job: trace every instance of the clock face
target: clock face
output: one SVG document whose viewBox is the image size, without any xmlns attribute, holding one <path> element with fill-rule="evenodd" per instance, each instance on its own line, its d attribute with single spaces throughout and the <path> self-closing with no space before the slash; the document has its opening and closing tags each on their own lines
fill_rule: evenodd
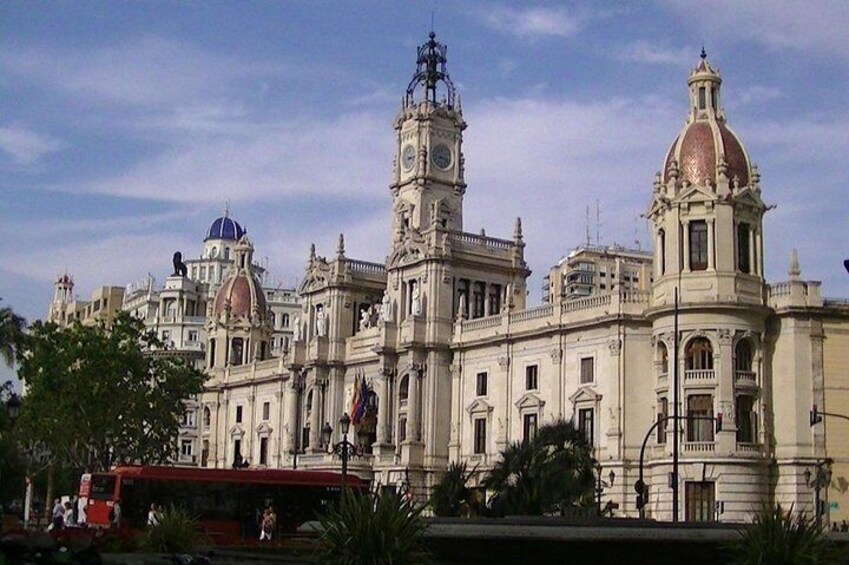
<svg viewBox="0 0 849 565">
<path fill-rule="evenodd" d="M 402 165 L 404 169 L 408 171 L 412 169 L 415 162 L 415 149 L 412 145 L 408 145 L 403 148 L 402 154 Z"/>
<path fill-rule="evenodd" d="M 439 144 L 432 148 L 431 159 L 432 163 L 437 167 L 444 170 L 449 168 L 452 162 L 452 153 L 448 146 L 443 144 Z"/>
</svg>

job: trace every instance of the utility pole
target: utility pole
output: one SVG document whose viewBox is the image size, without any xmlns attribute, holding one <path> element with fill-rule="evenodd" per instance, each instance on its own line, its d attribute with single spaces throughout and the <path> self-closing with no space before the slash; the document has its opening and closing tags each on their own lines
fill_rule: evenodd
<svg viewBox="0 0 849 565">
<path fill-rule="evenodd" d="M 679 468 L 679 422 L 680 418 L 679 399 L 679 331 L 678 324 L 679 318 L 678 314 L 679 304 L 678 288 L 676 286 L 674 296 L 674 349 L 673 384 L 674 389 L 673 394 L 673 412 L 674 416 L 673 421 L 673 460 L 672 483 L 673 509 L 673 523 L 678 523 L 679 519 L 678 472 Z"/>
</svg>

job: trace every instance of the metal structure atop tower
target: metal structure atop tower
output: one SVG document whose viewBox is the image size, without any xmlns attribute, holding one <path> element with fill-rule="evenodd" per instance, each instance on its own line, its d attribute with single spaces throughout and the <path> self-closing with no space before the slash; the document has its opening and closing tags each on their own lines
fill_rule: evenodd
<svg viewBox="0 0 849 565">
<path fill-rule="evenodd" d="M 455 88 L 446 70 L 446 59 L 447 47 L 435 40 L 435 34 L 432 30 L 429 35 L 429 40 L 419 47 L 417 51 L 417 67 L 416 72 L 409 84 L 406 93 L 406 105 L 409 106 L 415 102 L 414 96 L 416 88 L 420 85 L 424 86 L 426 100 L 438 105 L 437 94 L 437 84 L 442 81 L 446 88 L 446 94 L 442 102 L 450 108 L 454 108 Z"/>
</svg>

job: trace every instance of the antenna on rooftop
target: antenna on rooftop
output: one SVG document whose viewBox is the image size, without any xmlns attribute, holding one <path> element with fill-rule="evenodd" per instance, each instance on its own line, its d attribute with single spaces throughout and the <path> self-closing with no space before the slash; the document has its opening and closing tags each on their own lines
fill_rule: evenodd
<svg viewBox="0 0 849 565">
<path fill-rule="evenodd" d="M 600 203 L 598 199 L 596 201 L 596 245 L 600 246 L 602 245 L 601 241 L 600 232 L 602 223 L 601 222 L 601 214 Z"/>
<path fill-rule="evenodd" d="M 585 221 L 585 234 L 586 246 L 591 246 L 590 223 L 590 209 L 589 205 L 586 206 Z"/>
</svg>

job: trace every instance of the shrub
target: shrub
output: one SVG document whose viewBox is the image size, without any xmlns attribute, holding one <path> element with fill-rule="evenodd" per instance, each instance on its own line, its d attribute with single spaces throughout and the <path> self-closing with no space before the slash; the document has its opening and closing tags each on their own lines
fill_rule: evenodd
<svg viewBox="0 0 849 565">
<path fill-rule="evenodd" d="M 317 556 L 320 562 L 352 565 L 361 564 L 405 564 L 424 563 L 428 561 L 427 555 L 422 546 L 421 537 L 426 526 L 420 516 L 422 507 L 415 507 L 396 494 L 378 495 L 364 494 L 345 490 L 338 504 L 331 507 L 321 518 L 322 532 L 318 541 Z"/>
<path fill-rule="evenodd" d="M 159 525 L 151 528 L 146 534 L 143 540 L 143 546 L 154 551 L 175 553 L 190 552 L 205 541 L 202 535 L 197 517 L 192 515 L 186 510 L 180 507 L 170 506 L 162 515 Z"/>
<path fill-rule="evenodd" d="M 767 508 L 755 515 L 753 523 L 740 530 L 741 538 L 730 547 L 731 562 L 741 565 L 815 565 L 835 562 L 834 549 L 824 537 L 822 529 L 815 524 L 814 520 L 801 513 L 786 512 L 779 506 Z"/>
<path fill-rule="evenodd" d="M 467 486 L 470 475 L 475 471 L 467 472 L 467 463 L 452 462 L 438 484 L 435 487 L 429 503 L 436 516 L 459 516 L 463 513 L 464 507 L 471 511 L 475 504 L 472 496 L 472 492 Z"/>
</svg>

